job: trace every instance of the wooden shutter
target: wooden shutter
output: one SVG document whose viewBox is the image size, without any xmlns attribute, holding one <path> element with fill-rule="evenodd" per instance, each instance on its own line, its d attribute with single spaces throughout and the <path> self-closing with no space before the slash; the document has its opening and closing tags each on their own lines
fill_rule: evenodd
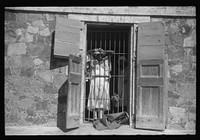
<svg viewBox="0 0 200 140">
<path fill-rule="evenodd" d="M 163 24 L 160 22 L 150 22 L 146 23 L 138 23 L 137 58 L 137 80 L 136 85 L 137 83 L 136 96 L 136 128 L 152 129 L 159 130 L 165 130 L 165 109 L 166 93 L 164 89 L 165 81 L 165 71 L 164 67 L 165 63 L 164 58 L 165 60 L 164 53 L 164 48 L 165 40 L 164 42 L 165 33 Z"/>
<path fill-rule="evenodd" d="M 68 129 L 69 128 L 79 127 L 80 123 L 80 106 L 81 88 L 81 69 L 82 59 L 79 57 L 72 55 L 70 55 L 69 58 L 69 68 L 68 83 L 67 108 L 66 128 Z"/>
<path fill-rule="evenodd" d="M 83 22 L 77 20 L 69 19 L 65 17 L 63 17 L 57 16 L 56 19 L 55 37 L 54 44 L 54 55 L 59 56 L 67 56 L 67 57 L 71 54 L 72 54 L 76 55 L 79 51 L 80 43 L 80 32 L 83 28 L 84 26 Z"/>
<path fill-rule="evenodd" d="M 80 108 L 81 88 L 81 77 L 82 61 L 81 57 L 73 56 L 75 55 L 69 55 L 68 77 L 68 80 L 63 84 L 59 90 L 58 102 L 58 106 L 57 125 L 61 130 L 65 130 L 79 127 L 80 123 Z"/>
</svg>

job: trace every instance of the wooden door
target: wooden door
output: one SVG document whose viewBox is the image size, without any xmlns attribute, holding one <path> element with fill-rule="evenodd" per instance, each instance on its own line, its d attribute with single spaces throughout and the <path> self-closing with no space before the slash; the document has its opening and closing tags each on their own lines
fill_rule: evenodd
<svg viewBox="0 0 200 140">
<path fill-rule="evenodd" d="M 136 123 L 135 127 L 138 128 L 148 129 L 163 130 L 165 129 L 165 108 L 167 97 L 166 99 L 165 84 L 165 80 L 166 78 L 164 66 L 165 65 L 164 48 L 165 41 L 164 40 L 165 36 L 164 25 L 160 22 L 150 22 L 146 23 L 139 23 L 138 26 L 137 52 L 137 68 L 136 76 L 137 74 L 136 85 Z"/>
</svg>

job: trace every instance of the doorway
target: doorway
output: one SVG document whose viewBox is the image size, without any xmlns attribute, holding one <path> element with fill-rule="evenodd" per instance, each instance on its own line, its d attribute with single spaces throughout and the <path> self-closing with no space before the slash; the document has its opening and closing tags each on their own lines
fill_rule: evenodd
<svg viewBox="0 0 200 140">
<path fill-rule="evenodd" d="M 87 27 L 87 52 L 94 49 L 100 48 L 106 51 L 109 50 L 114 51 L 110 58 L 111 66 L 109 82 L 109 86 L 110 106 L 110 110 L 105 111 L 104 114 L 118 113 L 119 112 L 125 111 L 129 113 L 129 108 L 130 108 L 129 104 L 130 92 L 129 88 L 130 86 L 130 52 L 130 38 L 131 26 L 127 25 L 120 25 L 122 24 L 115 25 L 105 24 L 107 25 L 88 24 Z M 90 92 L 90 85 L 91 81 L 90 77 L 86 75 L 85 80 L 86 78 L 85 94 L 86 92 L 85 99 L 85 103 L 84 122 L 90 122 L 94 120 L 93 113 L 92 111 L 88 110 L 88 99 Z"/>
</svg>

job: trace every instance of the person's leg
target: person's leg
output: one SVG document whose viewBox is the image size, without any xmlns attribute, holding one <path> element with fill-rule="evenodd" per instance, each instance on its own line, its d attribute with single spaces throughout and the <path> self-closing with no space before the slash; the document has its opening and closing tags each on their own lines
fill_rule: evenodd
<svg viewBox="0 0 200 140">
<path fill-rule="evenodd" d="M 99 118 L 102 119 L 103 115 L 103 109 L 100 109 L 99 112 Z"/>
<path fill-rule="evenodd" d="M 93 112 L 93 116 L 94 120 L 97 120 L 97 112 L 94 108 Z"/>
</svg>

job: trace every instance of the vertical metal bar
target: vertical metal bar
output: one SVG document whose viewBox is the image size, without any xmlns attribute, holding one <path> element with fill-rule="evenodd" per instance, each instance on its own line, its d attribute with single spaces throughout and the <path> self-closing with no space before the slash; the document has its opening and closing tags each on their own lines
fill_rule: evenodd
<svg viewBox="0 0 200 140">
<path fill-rule="evenodd" d="M 114 42 L 115 44 L 114 44 L 114 48 L 116 52 L 118 52 L 119 53 L 117 49 L 120 48 L 117 46 L 117 34 L 118 32 L 115 32 L 115 42 Z M 116 74 L 116 80 L 115 81 L 116 81 L 116 84 L 118 85 L 119 82 L 119 64 L 116 65 L 117 66 L 117 74 Z M 117 104 L 117 113 L 119 112 L 119 104 L 120 104 L 120 100 L 119 99 Z M 117 91 L 116 91 L 119 96 L 119 87 L 117 86 Z M 116 55 L 116 60 L 118 62 L 119 55 Z M 118 47 L 118 48 L 117 47 Z M 116 80 L 117 80 L 117 81 Z"/>
<path fill-rule="evenodd" d="M 120 98 L 118 102 L 119 110 L 120 112 L 121 104 L 121 95 L 120 91 L 121 85 L 120 84 L 121 80 L 121 76 L 120 65 L 120 60 L 119 62 L 120 54 L 120 32 L 118 32 L 118 38 L 119 36 L 118 40 L 118 44 L 119 43 L 117 47 L 118 47 L 118 53 L 119 53 L 117 57 L 118 63 L 118 73 L 117 76 L 118 74 L 117 80 L 118 78 L 117 82 L 118 84 L 117 88 L 118 94 Z"/>
<path fill-rule="evenodd" d="M 90 77 L 89 82 L 88 81 L 89 85 L 88 93 L 89 91 L 88 96 L 88 103 L 89 101 L 91 105 L 91 99 L 89 99 L 90 90 L 91 86 L 90 87 L 91 83 L 91 77 Z M 89 49 L 87 50 L 91 50 L 92 48 L 92 32 L 90 32 L 91 37 L 90 38 L 91 42 L 89 43 L 91 44 Z M 91 113 L 90 109 L 88 109 L 88 122 L 91 117 L 90 114 Z M 91 67 L 89 68 L 89 72 L 91 75 Z M 91 66 L 91 59 L 89 57 L 90 63 L 89 65 Z M 90 74 L 89 76 L 91 76 Z M 87 107 L 89 108 L 91 107 Z"/>
<path fill-rule="evenodd" d="M 114 74 L 115 76 L 113 78 L 114 82 L 113 83 L 113 90 L 115 94 L 115 85 L 116 77 L 115 79 L 116 73 L 115 63 L 116 61 L 116 54 L 114 56 Z M 116 37 L 115 39 L 116 35 L 116 32 L 113 32 L 114 36 L 114 51 L 116 52 Z"/>
<path fill-rule="evenodd" d="M 125 77 L 125 69 L 124 62 L 123 60 L 122 66 L 123 70 L 122 71 L 123 77 L 122 81 L 124 82 L 122 82 L 124 87 L 125 87 L 125 82 L 124 84 L 125 79 L 124 75 Z M 125 53 L 126 41 L 126 32 L 124 32 L 123 41 L 123 53 Z M 124 100 L 123 105 L 123 110 L 124 108 L 124 103 L 126 102 L 125 97 L 124 93 L 125 94 L 128 94 L 124 91 L 125 89 L 126 88 L 123 88 L 122 92 L 123 98 L 123 102 Z M 125 57 L 125 54 L 122 55 Z M 127 90 L 128 89 L 126 89 L 126 90 Z"/>
<path fill-rule="evenodd" d="M 95 32 L 95 48 L 97 48 L 97 32 Z"/>
<path fill-rule="evenodd" d="M 133 103 L 134 92 L 135 88 L 133 82 L 134 84 L 133 74 L 135 73 L 132 71 L 136 71 L 133 69 L 135 68 L 133 64 L 133 51 L 135 47 L 136 43 L 136 40 L 135 35 L 137 35 L 133 32 L 135 31 L 134 26 L 131 26 L 131 29 L 129 41 L 130 43 L 129 47 L 130 52 L 129 55 L 130 53 L 129 61 L 130 67 L 129 66 L 130 76 L 129 83 L 130 81 L 129 96 L 130 94 L 129 99 L 129 118 L 130 116 L 129 122 L 129 126 L 131 127 L 133 126 L 133 122 L 132 118 L 133 119 L 132 115 L 134 110 L 134 101 Z"/>
</svg>

